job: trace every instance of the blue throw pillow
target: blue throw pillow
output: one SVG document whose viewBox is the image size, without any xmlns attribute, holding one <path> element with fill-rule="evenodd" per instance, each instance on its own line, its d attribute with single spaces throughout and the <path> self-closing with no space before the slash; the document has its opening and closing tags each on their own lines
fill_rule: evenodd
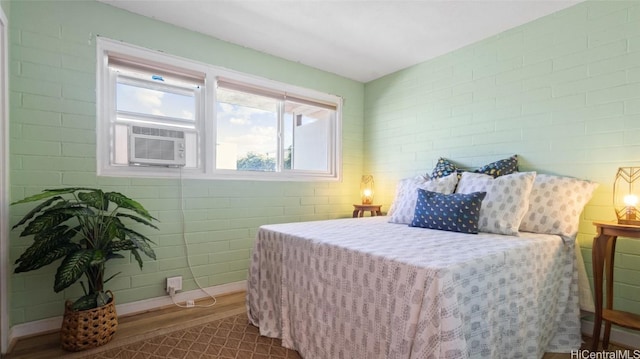
<svg viewBox="0 0 640 359">
<path fill-rule="evenodd" d="M 473 172 L 480 173 L 490 175 L 495 178 L 497 177 L 514 173 L 518 171 L 518 159 L 516 154 L 511 157 L 493 162 L 489 164 L 485 165 L 478 169 Z"/>
<path fill-rule="evenodd" d="M 467 194 L 456 193 L 450 194 L 444 194 L 418 189 L 418 197 L 413 220 L 409 226 L 474 234 L 478 234 L 478 226 L 481 204 L 486 195 L 486 192 L 475 192 Z"/>
<path fill-rule="evenodd" d="M 430 177 L 433 179 L 446 177 L 454 172 L 458 171 L 458 167 L 448 159 L 440 157 L 437 162 L 434 168 Z"/>
<path fill-rule="evenodd" d="M 501 176 L 510 174 L 518 171 L 518 159 L 517 155 L 513 155 L 513 156 L 487 164 L 477 169 L 473 170 L 473 172 L 487 174 L 495 178 Z M 458 172 L 458 180 L 463 171 L 472 171 L 469 169 L 462 169 L 448 159 L 440 157 L 437 162 L 431 174 L 430 178 L 440 178 L 445 177 L 454 172 Z"/>
</svg>

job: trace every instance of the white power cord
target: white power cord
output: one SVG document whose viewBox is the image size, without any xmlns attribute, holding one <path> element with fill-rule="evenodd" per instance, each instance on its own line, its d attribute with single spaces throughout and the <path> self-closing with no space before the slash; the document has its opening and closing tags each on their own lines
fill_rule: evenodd
<svg viewBox="0 0 640 359">
<path fill-rule="evenodd" d="M 214 299 L 214 303 L 209 305 L 203 306 L 196 306 L 194 300 L 187 300 L 185 305 L 175 302 L 175 295 L 176 293 L 174 288 L 169 286 L 168 291 L 174 305 L 181 308 L 185 308 L 204 307 L 209 307 L 215 304 L 215 297 Z"/>
<path fill-rule="evenodd" d="M 193 300 L 187 300 L 186 305 L 183 305 L 175 302 L 175 291 L 173 287 L 169 287 L 168 290 L 173 303 L 177 306 L 181 308 L 207 308 L 212 306 L 217 303 L 216 297 L 212 295 L 201 286 L 193 272 L 192 266 L 190 261 L 188 243 L 186 239 L 186 227 L 184 209 L 183 186 L 183 178 L 182 167 L 179 168 L 180 190 L 179 194 L 180 200 L 180 208 L 182 224 L 182 238 L 184 243 L 187 262 L 189 270 L 198 288 L 208 295 L 209 297 L 213 299 L 213 303 L 206 305 L 196 305 Z"/>
</svg>

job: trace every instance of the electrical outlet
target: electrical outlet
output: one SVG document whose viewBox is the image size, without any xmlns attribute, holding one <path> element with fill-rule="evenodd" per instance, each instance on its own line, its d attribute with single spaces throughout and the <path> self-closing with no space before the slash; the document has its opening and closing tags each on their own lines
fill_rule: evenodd
<svg viewBox="0 0 640 359">
<path fill-rule="evenodd" d="M 177 276 L 175 277 L 171 277 L 167 278 L 166 290 L 168 294 L 169 292 L 170 294 L 170 288 L 173 288 L 174 292 L 174 293 L 182 290 L 182 278 L 181 276 Z"/>
</svg>

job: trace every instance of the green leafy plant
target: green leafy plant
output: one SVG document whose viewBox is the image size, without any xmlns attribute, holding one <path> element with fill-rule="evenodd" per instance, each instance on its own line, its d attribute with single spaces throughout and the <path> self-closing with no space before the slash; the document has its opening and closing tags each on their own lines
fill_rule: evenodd
<svg viewBox="0 0 640 359">
<path fill-rule="evenodd" d="M 125 222 L 141 224 L 158 229 L 151 221 L 157 220 L 139 203 L 118 192 L 104 192 L 99 189 L 76 187 L 72 188 L 49 189 L 11 204 L 15 205 L 44 200 L 23 217 L 13 228 L 25 226 L 19 237 L 33 236 L 33 242 L 16 261 L 15 273 L 36 270 L 57 260 L 63 258 L 56 272 L 53 291 L 60 292 L 85 276 L 87 285 L 80 281 L 85 294 L 73 303 L 72 308 L 76 310 L 92 309 L 107 304 L 110 299 L 104 291 L 104 285 L 118 273 L 104 279 L 105 263 L 113 258 L 125 258 L 119 251 L 130 251 L 142 270 L 143 264 L 139 251 L 153 259 L 157 258 L 149 243 L 154 243 L 144 235 L 128 227 Z"/>
</svg>

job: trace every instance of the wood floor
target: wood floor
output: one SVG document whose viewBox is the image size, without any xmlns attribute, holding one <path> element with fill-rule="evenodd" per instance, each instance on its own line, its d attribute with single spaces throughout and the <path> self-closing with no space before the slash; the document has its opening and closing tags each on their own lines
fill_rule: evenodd
<svg viewBox="0 0 640 359">
<path fill-rule="evenodd" d="M 105 345 L 115 346 L 124 340 L 145 334 L 151 334 L 155 331 L 160 332 L 169 328 L 187 324 L 214 320 L 245 311 L 245 303 L 246 293 L 244 291 L 217 297 L 215 306 L 208 308 L 181 308 L 174 306 L 128 316 L 118 317 L 118 328 L 113 340 Z M 50 333 L 19 340 L 3 359 L 46 359 L 78 356 L 61 349 L 59 343 L 59 332 Z M 213 301 L 209 298 L 195 303 L 201 305 L 206 305 Z"/>
<path fill-rule="evenodd" d="M 120 317 L 118 330 L 113 340 L 105 346 L 115 347 L 139 337 L 152 335 L 156 332 L 165 332 L 171 328 L 183 327 L 220 319 L 245 312 L 245 292 L 238 292 L 218 297 L 216 305 L 210 308 L 192 308 L 186 309 L 173 306 L 134 315 Z M 63 351 L 59 346 L 59 334 L 55 332 L 19 340 L 11 349 L 9 354 L 3 358 L 8 359 L 19 359 L 23 358 L 34 359 L 65 358 L 69 359 L 81 356 L 81 353 L 71 353 Z M 575 358 L 570 354 L 546 353 L 542 359 L 564 359 Z M 582 349 L 590 348 L 591 338 L 585 337 Z M 623 350 L 626 349 L 611 344 L 609 350 Z M 195 304 L 207 304 L 207 299 Z"/>
</svg>

